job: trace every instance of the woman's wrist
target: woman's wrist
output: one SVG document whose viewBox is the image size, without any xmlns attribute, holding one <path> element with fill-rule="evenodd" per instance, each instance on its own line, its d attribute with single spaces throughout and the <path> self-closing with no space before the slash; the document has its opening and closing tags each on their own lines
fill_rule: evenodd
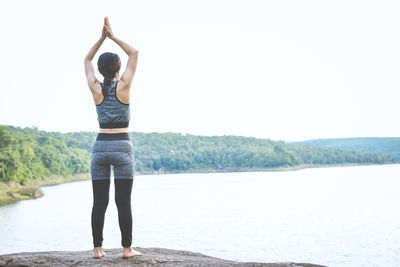
<svg viewBox="0 0 400 267">
<path fill-rule="evenodd" d="M 109 36 L 110 39 L 115 42 L 117 38 L 116 39 L 115 35 L 111 35 L 113 36 Z"/>
</svg>

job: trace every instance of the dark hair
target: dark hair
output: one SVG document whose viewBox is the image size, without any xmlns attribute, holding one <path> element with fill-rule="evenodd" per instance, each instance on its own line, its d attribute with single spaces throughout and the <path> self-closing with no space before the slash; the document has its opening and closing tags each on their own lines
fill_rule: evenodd
<svg viewBox="0 0 400 267">
<path fill-rule="evenodd" d="M 101 54 L 99 58 L 97 63 L 99 72 L 103 75 L 104 78 L 102 90 L 103 95 L 106 96 L 107 94 L 107 89 L 106 91 L 107 86 L 109 86 L 119 70 L 121 66 L 121 62 L 119 56 L 116 54 L 110 52 L 106 52 L 102 54 Z"/>
</svg>

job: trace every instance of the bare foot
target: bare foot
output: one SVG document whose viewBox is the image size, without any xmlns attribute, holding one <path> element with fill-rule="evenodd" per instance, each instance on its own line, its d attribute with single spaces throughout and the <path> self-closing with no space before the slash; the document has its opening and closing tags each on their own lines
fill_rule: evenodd
<svg viewBox="0 0 400 267">
<path fill-rule="evenodd" d="M 106 255 L 105 252 L 104 252 L 102 247 L 95 247 L 94 250 L 94 254 L 93 258 L 98 259 Z"/>
<path fill-rule="evenodd" d="M 123 250 L 124 248 L 123 254 L 123 258 L 129 258 L 137 256 L 142 256 L 142 254 L 140 252 L 133 249 L 131 248 L 133 247 L 125 248 L 124 246 Z"/>
</svg>

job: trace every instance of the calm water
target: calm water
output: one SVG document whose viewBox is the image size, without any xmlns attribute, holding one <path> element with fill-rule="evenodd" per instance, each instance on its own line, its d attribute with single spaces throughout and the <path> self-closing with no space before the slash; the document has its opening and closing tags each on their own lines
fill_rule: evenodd
<svg viewBox="0 0 400 267">
<path fill-rule="evenodd" d="M 288 172 L 274 172 L 190 174 L 135 176 L 132 199 L 134 221 L 133 246 L 174 248 L 195 251 L 213 256 L 240 261 L 282 262 L 287 261 L 316 263 L 331 266 L 400 266 L 400 165 L 385 165 L 310 169 Z M 0 207 L 0 254 L 28 251 L 69 250 L 91 250 L 92 246 L 90 219 L 92 200 L 91 181 L 81 181 L 59 185 L 42 187 L 45 196 L 39 199 L 23 201 Z M 120 238 L 115 201 L 109 202 L 104 229 L 104 248 L 120 247 Z M 112 201 L 114 186 L 112 182 L 110 195 Z"/>
</svg>

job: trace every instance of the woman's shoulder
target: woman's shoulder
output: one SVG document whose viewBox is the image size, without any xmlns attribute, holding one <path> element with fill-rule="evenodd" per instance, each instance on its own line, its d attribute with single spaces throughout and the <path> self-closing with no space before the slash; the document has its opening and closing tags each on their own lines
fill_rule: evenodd
<svg viewBox="0 0 400 267">
<path fill-rule="evenodd" d="M 117 84 L 115 88 L 116 88 L 116 96 L 117 98 L 122 104 L 129 105 L 130 94 L 129 87 L 127 88 L 123 81 L 119 80 L 117 80 Z"/>
</svg>

